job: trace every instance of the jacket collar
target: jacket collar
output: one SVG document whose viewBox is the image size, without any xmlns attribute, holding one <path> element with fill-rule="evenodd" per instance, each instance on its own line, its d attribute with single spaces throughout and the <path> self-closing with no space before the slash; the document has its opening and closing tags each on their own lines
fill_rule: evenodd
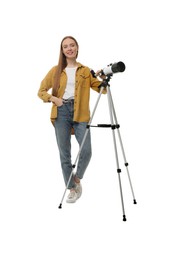
<svg viewBox="0 0 175 260">
<path fill-rule="evenodd" d="M 77 66 L 78 64 L 77 69 L 78 69 L 82 67 L 84 68 L 85 66 L 79 62 L 77 62 Z M 65 69 L 62 71 L 65 72 Z"/>
</svg>

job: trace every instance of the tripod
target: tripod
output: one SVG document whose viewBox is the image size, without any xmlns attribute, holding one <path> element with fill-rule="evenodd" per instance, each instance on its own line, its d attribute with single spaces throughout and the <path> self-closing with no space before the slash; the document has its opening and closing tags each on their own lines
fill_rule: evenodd
<svg viewBox="0 0 175 260">
<path fill-rule="evenodd" d="M 115 157 L 116 161 L 117 169 L 119 184 L 121 200 L 123 216 L 123 221 L 126 221 L 126 218 L 124 204 L 122 188 L 121 182 L 121 178 L 120 176 L 121 170 L 119 166 L 119 162 L 117 148 L 116 142 L 115 131 L 117 129 L 119 141 L 121 148 L 124 161 L 124 165 L 126 166 L 127 173 L 131 189 L 134 204 L 137 204 L 134 193 L 130 176 L 128 168 L 128 163 L 126 159 L 125 153 L 123 145 L 119 128 L 120 128 L 120 125 L 118 124 L 116 115 L 113 101 L 110 89 L 109 81 L 110 81 L 112 74 L 108 74 L 110 75 L 107 75 L 106 79 L 104 79 L 99 87 L 100 89 L 99 95 L 93 111 L 90 120 L 88 124 L 81 144 L 77 156 L 73 165 L 72 166 L 72 171 L 71 173 L 66 187 L 60 204 L 58 208 L 62 208 L 62 204 L 68 187 L 73 174 L 73 171 L 76 166 L 78 160 L 82 149 L 84 144 L 89 130 L 92 126 L 91 124 L 96 110 L 102 94 L 103 90 L 106 89 L 107 91 L 108 104 L 109 108 L 110 120 L 111 124 L 99 124 L 95 127 L 108 127 L 112 129 L 113 141 L 114 145 Z"/>
</svg>

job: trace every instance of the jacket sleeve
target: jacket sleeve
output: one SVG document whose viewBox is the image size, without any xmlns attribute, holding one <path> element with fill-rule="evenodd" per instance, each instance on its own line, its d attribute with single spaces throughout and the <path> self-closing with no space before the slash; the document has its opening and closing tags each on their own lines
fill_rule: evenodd
<svg viewBox="0 0 175 260">
<path fill-rule="evenodd" d="M 100 84 L 101 86 L 102 80 L 100 80 L 92 75 L 91 71 L 90 73 L 91 87 L 91 88 L 99 93 L 100 91 L 100 86 L 99 88 Z M 105 94 L 107 93 L 106 88 L 105 88 L 102 93 Z"/>
<path fill-rule="evenodd" d="M 42 99 L 45 102 L 50 102 L 49 99 L 50 99 L 52 95 L 48 93 L 49 89 L 51 89 L 53 87 L 55 75 L 56 70 L 56 66 L 54 66 L 47 74 L 41 82 L 40 87 L 38 91 L 38 97 Z"/>
</svg>

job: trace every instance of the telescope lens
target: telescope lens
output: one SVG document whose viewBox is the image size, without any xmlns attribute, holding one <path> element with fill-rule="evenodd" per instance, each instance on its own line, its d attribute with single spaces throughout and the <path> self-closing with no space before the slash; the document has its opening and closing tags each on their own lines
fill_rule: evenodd
<svg viewBox="0 0 175 260">
<path fill-rule="evenodd" d="M 111 68 L 113 73 L 122 72 L 125 70 L 125 64 L 124 63 L 120 61 L 121 62 L 115 63 L 113 64 Z"/>
</svg>

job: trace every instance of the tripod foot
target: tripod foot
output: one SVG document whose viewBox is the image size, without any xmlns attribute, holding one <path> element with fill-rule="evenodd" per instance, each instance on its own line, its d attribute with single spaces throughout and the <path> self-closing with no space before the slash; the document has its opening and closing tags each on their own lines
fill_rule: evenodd
<svg viewBox="0 0 175 260">
<path fill-rule="evenodd" d="M 123 221 L 126 221 L 126 217 L 127 216 L 123 215 Z"/>
<path fill-rule="evenodd" d="M 61 209 L 62 208 L 62 204 L 61 202 L 58 208 Z"/>
<path fill-rule="evenodd" d="M 136 200 L 134 198 L 134 204 L 137 204 Z"/>
</svg>

